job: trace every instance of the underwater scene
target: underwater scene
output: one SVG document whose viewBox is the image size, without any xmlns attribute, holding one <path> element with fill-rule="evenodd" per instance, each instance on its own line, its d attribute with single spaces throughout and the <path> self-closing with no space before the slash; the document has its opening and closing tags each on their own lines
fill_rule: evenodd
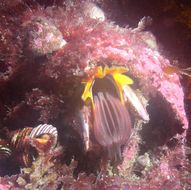
<svg viewBox="0 0 191 190">
<path fill-rule="evenodd" d="M 11 0 L 0 0 L 0 190 L 191 190 L 191 33 L 191 0 L 162 0 L 158 1 L 146 0 Z"/>
</svg>

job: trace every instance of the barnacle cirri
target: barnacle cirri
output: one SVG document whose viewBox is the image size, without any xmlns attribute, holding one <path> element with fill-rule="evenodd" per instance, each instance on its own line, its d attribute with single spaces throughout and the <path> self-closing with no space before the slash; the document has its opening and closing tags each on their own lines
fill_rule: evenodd
<svg viewBox="0 0 191 190">
<path fill-rule="evenodd" d="M 133 80 L 127 76 L 123 74 L 129 70 L 121 67 L 108 68 L 107 66 L 103 68 L 100 66 L 96 68 L 92 76 L 84 83 L 86 83 L 84 91 L 82 95 L 82 99 L 86 104 L 91 103 L 92 110 L 93 124 L 86 122 L 82 123 L 86 139 L 86 148 L 88 151 L 89 145 L 89 133 L 88 131 L 91 125 L 92 126 L 95 137 L 99 144 L 105 147 L 107 147 L 110 159 L 116 161 L 121 159 L 121 146 L 127 143 L 129 138 L 131 134 L 131 120 L 127 104 L 126 106 L 127 101 L 134 109 L 138 113 L 139 117 L 148 122 L 149 118 L 148 114 L 144 106 L 141 102 L 137 96 L 129 86 L 133 83 Z M 86 112 L 84 117 L 87 121 L 86 114 Z M 82 111 L 82 115 L 85 113 Z"/>
</svg>

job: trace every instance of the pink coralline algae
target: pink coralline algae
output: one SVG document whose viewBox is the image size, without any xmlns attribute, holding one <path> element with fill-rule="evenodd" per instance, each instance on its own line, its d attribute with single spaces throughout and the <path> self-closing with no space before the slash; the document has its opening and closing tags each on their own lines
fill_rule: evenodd
<svg viewBox="0 0 191 190">
<path fill-rule="evenodd" d="M 42 55 L 50 53 L 59 49 L 66 45 L 66 41 L 63 39 L 62 34 L 52 23 L 44 18 L 38 17 L 37 17 L 29 23 L 26 27 L 26 48 L 31 52 L 38 55 Z"/>
<path fill-rule="evenodd" d="M 168 101 L 176 116 L 182 123 L 183 128 L 187 129 L 188 125 L 184 108 L 184 94 L 177 74 L 169 76 L 163 72 L 163 69 L 171 63 L 166 58 L 162 57 L 157 50 L 152 48 L 147 42 L 147 35 L 143 32 L 137 32 L 132 29 L 126 29 L 113 25 L 107 21 L 103 22 L 99 22 L 85 17 L 80 18 L 80 15 L 74 15 L 74 19 L 63 19 L 59 24 L 60 29 L 65 36 L 66 41 L 68 41 L 68 45 L 64 48 L 63 52 L 54 55 L 50 57 L 50 62 L 46 66 L 46 70 L 63 69 L 63 71 L 57 71 L 57 77 L 63 78 L 62 72 L 69 74 L 69 73 L 79 75 L 77 73 L 86 72 L 90 69 L 95 67 L 97 63 L 104 62 L 110 62 L 111 65 L 125 66 L 129 68 L 131 74 L 139 80 L 142 85 L 150 94 L 159 93 Z M 64 18 L 68 18 L 67 13 L 60 13 Z M 55 18 L 59 12 L 55 11 Z M 154 40 L 153 36 L 150 40 Z"/>
<path fill-rule="evenodd" d="M 39 154 L 29 168 L 21 168 L 22 166 L 12 160 L 4 159 L 0 166 L 0 189 L 4 190 L 9 189 L 99 189 L 107 190 L 114 189 L 132 190 L 185 189 L 191 187 L 189 175 L 191 171 L 185 151 L 186 132 L 188 128 L 188 122 L 184 106 L 184 97 L 183 88 L 178 74 L 168 74 L 163 70 L 172 63 L 161 54 L 154 36 L 151 32 L 145 31 L 145 28 L 150 21 L 147 17 L 142 18 L 136 28 L 122 27 L 110 21 L 104 11 L 91 1 L 56 1 L 52 4 L 48 1 L 43 5 L 34 1 L 15 1 L 15 3 L 0 5 L 0 32 L 1 36 L 0 51 L 0 104 L 1 108 L 0 113 L 0 159 L 5 153 L 5 147 L 6 137 L 16 130 L 22 130 L 27 127 L 31 128 L 43 122 L 56 127 L 58 132 L 58 142 L 56 148 L 43 154 Z M 122 119 L 121 108 L 128 110 L 129 114 L 128 118 Z M 32 142 L 33 146 L 39 151 L 41 144 Z M 117 155 L 120 159 L 113 159 L 108 155 L 108 151 L 112 155 Z M 101 94 L 105 96 L 100 103 L 96 98 Z M 117 147 L 117 154 L 113 153 L 109 147 Z M 95 133 L 95 120 L 99 124 Z M 44 142 L 45 138 L 39 141 Z"/>
</svg>

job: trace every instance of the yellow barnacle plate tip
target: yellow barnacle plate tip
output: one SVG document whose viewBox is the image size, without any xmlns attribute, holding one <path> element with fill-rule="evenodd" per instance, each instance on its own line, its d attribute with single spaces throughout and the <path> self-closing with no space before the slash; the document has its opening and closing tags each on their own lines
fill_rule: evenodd
<svg viewBox="0 0 191 190">
<path fill-rule="evenodd" d="M 133 84 L 133 80 L 129 77 L 123 74 L 119 73 L 114 73 L 112 76 L 118 88 L 119 93 L 120 95 L 120 99 L 123 104 L 124 104 L 123 90 L 123 86 L 126 85 Z"/>
<path fill-rule="evenodd" d="M 133 80 L 129 77 L 123 74 L 124 73 L 125 73 L 130 69 L 123 67 L 110 67 L 112 68 L 107 67 L 107 66 L 103 68 L 102 66 L 98 66 L 95 70 L 95 72 L 91 78 L 85 82 L 85 88 L 83 93 L 81 97 L 84 102 L 85 102 L 89 99 L 91 100 L 93 108 L 94 108 L 94 105 L 92 92 L 92 88 L 95 78 L 103 78 L 108 75 L 111 75 L 115 82 L 119 92 L 120 96 L 121 102 L 124 103 L 123 92 L 123 85 L 126 85 L 133 84 Z"/>
</svg>

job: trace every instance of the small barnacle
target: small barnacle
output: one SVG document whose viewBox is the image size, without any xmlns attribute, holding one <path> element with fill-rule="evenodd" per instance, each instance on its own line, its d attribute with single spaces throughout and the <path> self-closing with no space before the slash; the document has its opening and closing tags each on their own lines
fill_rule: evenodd
<svg viewBox="0 0 191 190">
<path fill-rule="evenodd" d="M 26 33 L 25 42 L 27 50 L 35 55 L 39 55 L 39 56 L 48 54 L 53 52 L 62 48 L 66 45 L 66 41 L 65 41 L 61 32 L 55 25 L 54 23 L 43 17 L 37 17 L 33 19 L 33 20 L 26 24 Z"/>
<path fill-rule="evenodd" d="M 148 47 L 154 50 L 158 50 L 157 40 L 156 39 L 154 35 L 149 32 L 143 32 L 141 36 L 142 40 L 144 41 L 147 46 L 148 44 Z"/>
<path fill-rule="evenodd" d="M 13 148 L 19 150 L 23 148 L 23 146 L 25 146 L 26 141 L 24 141 L 26 136 L 27 136 L 31 133 L 32 129 L 31 127 L 25 127 L 27 128 L 17 130 L 10 133 L 9 137 L 10 139 L 10 143 Z"/>
<path fill-rule="evenodd" d="M 9 158 L 11 156 L 12 152 L 10 148 L 10 146 L 8 142 L 2 139 L 0 139 L 0 160 L 3 160 Z"/>
<path fill-rule="evenodd" d="M 92 19 L 95 19 L 100 21 L 104 21 L 105 19 L 105 15 L 103 11 L 104 10 L 102 10 L 95 4 L 91 2 L 86 2 L 83 7 L 84 15 Z"/>
<path fill-rule="evenodd" d="M 34 128 L 31 132 L 29 136 L 31 144 L 32 145 L 39 151 L 37 152 L 46 153 L 52 149 L 56 147 L 57 143 L 58 133 L 56 128 L 51 125 L 43 124 L 45 125 L 40 125 Z"/>
<path fill-rule="evenodd" d="M 9 136 L 10 141 L 10 145 L 13 152 L 13 158 L 21 165 L 25 166 L 30 165 L 30 164 L 33 160 L 32 154 L 29 155 L 27 152 L 28 152 L 30 148 L 30 144 L 26 141 L 26 137 L 29 135 L 32 130 L 32 128 L 28 127 L 23 129 L 22 129 L 11 132 Z M 34 152 L 31 150 L 30 150 L 30 151 Z"/>
<path fill-rule="evenodd" d="M 146 27 L 147 26 L 151 25 L 152 23 L 152 18 L 148 16 L 146 17 L 144 16 L 139 22 L 137 28 L 133 29 L 133 32 L 136 32 L 144 30 Z"/>
<path fill-rule="evenodd" d="M 10 136 L 10 143 L 13 153 L 14 151 L 14 156 L 20 165 L 27 166 L 31 165 L 31 164 L 36 158 L 39 154 L 43 153 L 45 154 L 55 147 L 57 144 L 57 129 L 51 125 L 45 124 L 43 125 L 38 125 L 38 126 L 34 128 L 28 127 L 12 132 Z"/>
<path fill-rule="evenodd" d="M 131 105 L 137 113 L 137 114 L 142 120 L 147 122 L 149 120 L 149 116 L 144 106 L 138 97 L 129 85 L 133 84 L 133 80 L 125 74 L 128 70 L 127 68 L 123 67 L 102 67 L 100 66 L 95 69 L 91 75 L 85 82 L 85 87 L 84 91 L 82 95 L 82 99 L 86 104 L 82 110 L 81 109 L 81 114 L 83 118 L 83 123 L 82 123 L 84 134 L 85 143 L 87 149 L 89 146 L 89 129 L 92 125 L 94 135 L 98 143 L 104 147 L 108 149 L 108 154 L 110 159 L 114 161 L 121 159 L 121 145 L 126 144 L 131 134 L 131 125 L 132 127 L 131 118 L 128 109 L 127 104 Z M 88 111 L 83 111 L 88 109 L 87 104 L 90 104 L 92 108 L 92 112 L 93 122 L 88 115 Z"/>
</svg>

